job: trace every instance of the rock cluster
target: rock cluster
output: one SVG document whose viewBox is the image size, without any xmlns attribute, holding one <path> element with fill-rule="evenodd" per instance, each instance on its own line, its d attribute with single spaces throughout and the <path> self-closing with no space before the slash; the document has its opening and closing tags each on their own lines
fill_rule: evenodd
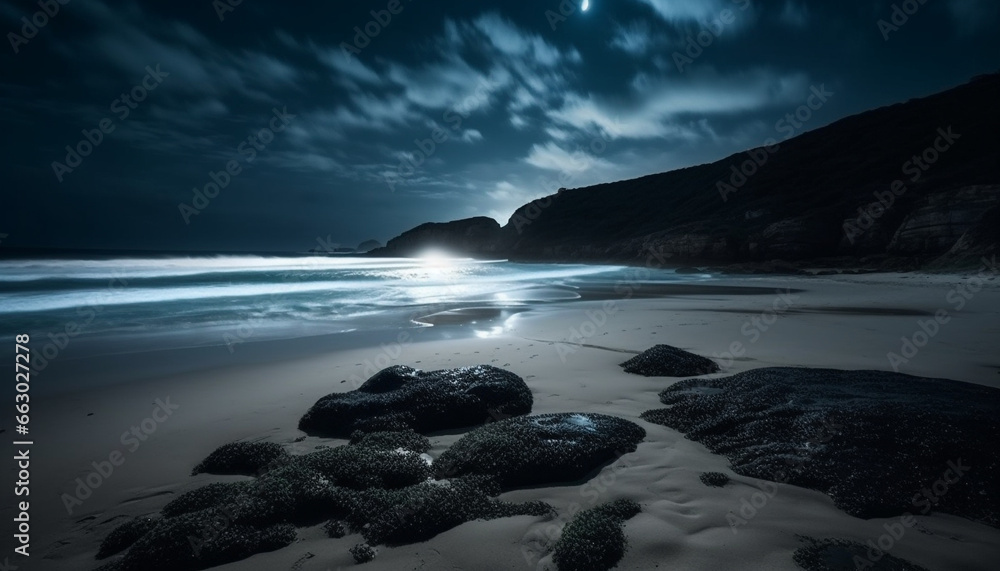
<svg viewBox="0 0 1000 571">
<path fill-rule="evenodd" d="M 524 515 L 552 517 L 554 508 L 543 502 L 511 503 L 496 499 L 503 490 L 515 486 L 574 481 L 585 477 L 637 446 L 646 431 L 632 422 L 604 415 L 583 413 L 519 416 L 530 412 L 533 396 L 522 378 L 507 371 L 484 365 L 426 373 L 407 367 L 391 367 L 376 374 L 355 391 L 323 397 L 302 419 L 302 428 L 351 438 L 348 445 L 330 448 L 322 445 L 308 454 L 289 454 L 278 443 L 238 442 L 223 445 L 198 464 L 192 473 L 254 475 L 252 480 L 212 483 L 182 494 L 165 505 L 158 517 L 131 519 L 110 532 L 100 548 L 99 558 L 112 558 L 99 571 L 192 571 L 220 565 L 286 546 L 296 540 L 296 527 L 322 525 L 331 539 L 357 533 L 365 540 L 350 550 L 359 564 L 377 556 L 377 545 L 397 545 L 423 541 L 467 521 Z M 620 558 L 625 542 L 618 522 L 631 507 L 618 504 L 593 513 L 575 527 L 564 546 L 616 529 L 585 557 L 600 561 Z M 469 432 L 433 462 L 426 453 L 431 447 L 429 439 L 418 432 L 472 426 L 499 418 Z M 565 549 L 563 559 L 575 560 Z"/>
<path fill-rule="evenodd" d="M 647 411 L 642 416 L 645 420 L 671 427 L 729 459 L 733 470 L 741 475 L 815 489 L 830 495 L 838 507 L 855 516 L 865 518 L 898 516 L 907 513 L 946 512 L 994 526 L 1000 525 L 1000 450 L 994 445 L 1000 438 L 1000 390 L 973 384 L 883 372 L 793 368 L 764 368 L 712 380 L 693 379 L 682 381 L 662 391 L 659 398 L 669 408 Z"/>
<path fill-rule="evenodd" d="M 492 479 L 476 476 L 437 482 L 430 479 L 431 470 L 421 453 L 430 446 L 426 439 L 411 432 L 395 434 L 377 433 L 358 435 L 356 443 L 297 456 L 281 455 L 252 481 L 215 483 L 184 493 L 163 507 L 162 518 L 140 518 L 128 521 L 111 532 L 100 547 L 100 559 L 125 551 L 125 555 L 103 566 L 101 571 L 178 571 L 203 569 L 243 559 L 251 555 L 284 547 L 296 539 L 295 527 L 329 520 L 324 529 L 332 536 L 344 536 L 348 531 L 361 534 L 368 544 L 357 552 L 374 555 L 373 545 L 407 543 L 424 540 L 467 521 L 522 515 L 547 515 L 552 507 L 540 502 L 513 504 L 493 499 L 501 490 Z M 229 463 L 216 465 L 225 472 L 233 465 L 247 466 L 257 458 L 257 448 L 226 445 L 209 457 L 226 457 Z"/>
</svg>

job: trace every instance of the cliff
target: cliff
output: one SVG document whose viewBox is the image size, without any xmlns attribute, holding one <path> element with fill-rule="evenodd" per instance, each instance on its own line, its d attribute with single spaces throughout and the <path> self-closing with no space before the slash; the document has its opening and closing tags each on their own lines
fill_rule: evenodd
<svg viewBox="0 0 1000 571">
<path fill-rule="evenodd" d="M 417 257 L 435 251 L 445 252 L 453 256 L 488 257 L 506 257 L 506 249 L 503 243 L 501 226 L 494 219 L 486 217 L 477 217 L 443 223 L 425 223 L 402 234 L 388 241 L 385 247 L 373 250 L 370 255 L 384 257 Z"/>
<path fill-rule="evenodd" d="M 979 222 L 984 212 L 1000 204 L 1000 106 L 1000 74 L 991 74 L 944 92 L 856 115 L 779 143 L 776 147 L 751 149 L 716 162 L 620 182 L 566 190 L 520 207 L 501 230 L 491 219 L 478 218 L 446 224 L 422 225 L 389 242 L 386 249 L 405 256 L 436 246 L 474 256 L 503 257 L 525 261 L 570 261 L 643 263 L 652 252 L 672 264 L 729 264 L 779 259 L 805 261 L 836 259 L 848 266 L 872 260 L 894 266 L 902 258 L 920 265 L 948 254 Z M 962 252 L 991 250 L 985 243 L 993 235 L 981 229 L 968 238 Z M 951 256 L 953 262 L 969 256 Z"/>
</svg>

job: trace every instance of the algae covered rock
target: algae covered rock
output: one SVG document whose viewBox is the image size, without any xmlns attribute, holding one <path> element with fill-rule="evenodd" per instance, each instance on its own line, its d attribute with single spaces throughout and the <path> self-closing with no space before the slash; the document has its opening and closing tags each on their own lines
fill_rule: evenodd
<svg viewBox="0 0 1000 571">
<path fill-rule="evenodd" d="M 350 551 L 356 563 L 360 564 L 372 561 L 377 556 L 377 550 L 369 545 L 361 543 L 363 544 L 358 544 L 351 548 Z"/>
<path fill-rule="evenodd" d="M 611 416 L 588 413 L 562 413 L 512 418 L 485 425 L 466 434 L 440 456 L 433 466 L 436 477 L 440 478 L 470 474 L 476 474 L 494 478 L 504 488 L 520 486 L 577 480 L 626 453 L 634 451 L 637 445 L 645 436 L 645 430 L 632 422 Z"/>
<path fill-rule="evenodd" d="M 725 378 L 681 381 L 661 392 L 660 400 L 670 408 L 648 411 L 641 415 L 645 420 L 671 427 L 729 459 L 733 470 L 740 475 L 797 485 L 827 493 L 839 508 L 856 517 L 867 518 L 945 512 L 995 526 L 1000 525 L 1000 451 L 995 444 L 1000 438 L 1000 390 L 980 385 L 885 372 L 795 368 L 763 368 Z"/>
<path fill-rule="evenodd" d="M 640 513 L 641 509 L 637 503 L 631 500 L 616 500 L 616 501 L 579 512 L 566 526 L 555 546 L 553 557 L 560 571 L 605 571 L 616 566 L 625 553 L 627 546 L 627 539 L 622 528 L 625 521 Z"/>
<path fill-rule="evenodd" d="M 542 502 L 514 504 L 494 499 L 501 489 L 488 478 L 472 476 L 440 482 L 427 482 L 397 490 L 374 489 L 360 492 L 355 496 L 355 506 L 347 518 L 353 529 L 360 531 L 370 544 L 398 545 L 424 541 L 465 522 L 481 519 L 494 519 L 519 515 L 545 515 L 551 513 L 552 507 Z"/>
<path fill-rule="evenodd" d="M 533 403 L 531 392 L 523 380 L 514 373 L 487 365 L 427 372 L 403 366 L 393 366 L 376 373 L 356 390 L 344 393 L 334 393 L 320 399 L 300 420 L 299 428 L 304 431 L 348 438 L 355 430 L 369 431 L 395 431 L 411 429 L 421 433 L 479 425 L 498 415 L 515 416 L 529 413 Z"/>
<path fill-rule="evenodd" d="M 101 571 L 179 571 L 205 569 L 283 547 L 296 540 L 295 526 L 310 526 L 325 522 L 324 530 L 332 537 L 342 537 L 350 533 L 362 533 L 369 546 L 422 541 L 467 521 L 522 515 L 542 515 L 550 512 L 552 507 L 540 502 L 513 504 L 494 499 L 501 489 L 492 479 L 475 476 L 440 482 L 432 480 L 430 467 L 423 452 L 430 446 L 426 438 L 412 432 L 356 434 L 352 444 L 301 455 L 285 455 L 270 469 L 258 472 L 258 477 L 248 481 L 209 484 L 179 496 L 165 506 L 160 520 L 146 518 L 129 521 L 112 531 L 100 548 L 103 557 L 128 549 L 126 553 L 103 566 Z M 234 448 L 225 444 L 226 455 L 213 454 L 209 457 L 227 457 Z"/>
<path fill-rule="evenodd" d="M 426 437 L 411 430 L 404 430 L 391 432 L 356 432 L 351 436 L 350 445 L 365 446 L 389 450 L 402 449 L 422 453 L 427 452 L 431 447 L 430 441 Z"/>
<path fill-rule="evenodd" d="M 378 432 L 368 433 L 354 432 L 350 445 L 324 449 L 294 458 L 296 463 L 316 470 L 328 478 L 331 484 L 352 489 L 385 488 L 398 488 L 413 485 L 428 479 L 432 476 L 429 464 L 429 457 L 422 454 L 431 448 L 428 438 L 408 430 L 400 432 Z"/>
<path fill-rule="evenodd" d="M 97 559 L 103 559 L 116 554 L 128 548 L 132 545 L 141 537 L 157 525 L 158 520 L 148 517 L 136 517 L 116 527 L 103 541 L 96 556 Z"/>
<path fill-rule="evenodd" d="M 406 367 L 391 367 L 375 375 L 354 392 L 324 396 L 300 421 L 304 428 L 350 438 L 350 444 L 291 456 L 278 443 L 238 442 L 222 445 L 194 468 L 193 473 L 251 475 L 257 478 L 241 482 L 213 483 L 178 496 L 163 508 L 163 519 L 152 522 L 128 522 L 111 533 L 101 551 L 104 557 L 127 549 L 126 553 L 103 566 L 106 571 L 173 570 L 197 570 L 243 559 L 254 554 L 283 547 L 296 539 L 295 527 L 327 523 L 324 529 L 332 537 L 361 532 L 368 544 L 355 554 L 366 560 L 371 546 L 424 540 L 467 521 L 525 514 L 538 515 L 549 513 L 552 507 L 540 502 L 516 505 L 494 499 L 501 490 L 493 480 L 474 476 L 435 483 L 429 461 L 430 441 L 418 432 L 477 425 L 496 417 L 530 413 L 532 394 L 520 376 L 486 365 L 426 373 Z"/>
<path fill-rule="evenodd" d="M 620 364 L 626 372 L 645 376 L 688 377 L 715 373 L 720 370 L 718 365 L 712 360 L 668 345 L 657 345 Z"/>
<path fill-rule="evenodd" d="M 280 445 L 270 442 L 233 442 L 218 448 L 207 457 L 193 469 L 192 475 L 203 473 L 241 475 L 254 475 L 288 456 Z"/>
<path fill-rule="evenodd" d="M 344 522 L 338 519 L 331 519 L 324 524 L 323 528 L 328 537 L 337 539 L 347 536 L 348 530 Z"/>
<path fill-rule="evenodd" d="M 243 559 L 257 553 L 271 551 L 291 544 L 296 538 L 295 527 L 288 525 L 250 526 L 232 522 L 224 512 L 212 508 L 161 520 L 133 544 L 123 558 L 110 564 L 107 568 L 124 571 L 179 571 L 203 569 Z"/>
<path fill-rule="evenodd" d="M 233 503 L 238 498 L 250 491 L 251 482 L 235 482 L 233 483 L 213 483 L 184 493 L 169 502 L 161 511 L 162 515 L 166 517 L 173 517 L 212 507 Z"/>
<path fill-rule="evenodd" d="M 322 450 L 295 459 L 299 464 L 316 470 L 328 478 L 332 484 L 353 489 L 382 488 L 397 488 L 416 484 L 431 477 L 431 471 L 428 462 L 418 452 L 401 448 L 393 449 L 385 449 L 368 445 L 352 445 Z"/>
<path fill-rule="evenodd" d="M 719 472 L 707 472 L 700 475 L 700 479 L 703 484 L 710 487 L 723 487 L 729 483 L 730 479 L 726 474 Z"/>
</svg>

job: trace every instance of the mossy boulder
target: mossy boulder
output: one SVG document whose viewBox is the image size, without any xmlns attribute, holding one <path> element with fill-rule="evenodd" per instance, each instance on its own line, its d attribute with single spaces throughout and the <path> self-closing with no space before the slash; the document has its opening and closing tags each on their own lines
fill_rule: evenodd
<svg viewBox="0 0 1000 571">
<path fill-rule="evenodd" d="M 185 571 L 203 569 L 243 559 L 257 553 L 271 551 L 291 544 L 296 536 L 294 527 L 290 525 L 249 526 L 233 522 L 225 512 L 210 508 L 160 521 L 132 544 L 125 556 L 108 567 L 119 571 Z"/>
<path fill-rule="evenodd" d="M 357 544 L 349 550 L 357 564 L 361 564 L 372 561 L 377 555 L 377 550 L 370 545 L 361 543 L 362 544 Z"/>
<path fill-rule="evenodd" d="M 564 527 L 560 538 L 555 545 L 553 558 L 560 571 L 605 571 L 616 566 L 626 552 L 627 540 L 623 528 L 624 522 L 641 512 L 641 508 L 635 501 L 622 499 L 580 512 Z"/>
<path fill-rule="evenodd" d="M 346 536 L 348 532 L 348 529 L 343 521 L 336 519 L 331 519 L 324 524 L 323 528 L 329 538 L 341 538 Z"/>
<path fill-rule="evenodd" d="M 709 374 L 719 372 L 719 365 L 710 359 L 661 343 L 620 364 L 626 372 L 645 376 L 680 377 L 689 377 Z"/>
<path fill-rule="evenodd" d="M 252 482 L 234 482 L 232 483 L 213 483 L 184 493 L 169 502 L 161 511 L 162 515 L 166 517 L 173 517 L 212 507 L 229 504 L 248 492 L 252 486 Z"/>
<path fill-rule="evenodd" d="M 1000 390 L 980 385 L 885 372 L 795 368 L 763 368 L 720 379 L 682 381 L 661 392 L 660 400 L 670 408 L 647 411 L 642 416 L 645 420 L 674 428 L 716 453 L 725 455 L 737 474 L 759 479 L 783 482 L 824 492 L 845 512 L 860 518 L 892 517 L 908 513 L 946 512 L 997 527 L 1000 523 L 1000 447 Z M 939 481 L 948 492 L 927 498 L 922 490 L 933 490 Z"/>
<path fill-rule="evenodd" d="M 427 452 L 431 447 L 430 441 L 424 436 L 408 429 L 399 431 L 384 432 L 364 432 L 358 431 L 351 435 L 350 445 L 366 446 L 388 450 L 402 449 L 422 453 Z"/>
<path fill-rule="evenodd" d="M 428 461 L 418 452 L 401 448 L 387 449 L 369 445 L 353 445 L 321 450 L 295 459 L 299 464 L 312 468 L 325 476 L 335 485 L 355 489 L 382 488 L 396 488 L 414 485 L 430 478 L 432 474 Z"/>
<path fill-rule="evenodd" d="M 274 523 L 292 523 L 304 525 L 315 524 L 350 508 L 351 502 L 349 490 L 333 485 L 327 476 L 303 464 L 296 463 L 273 471 L 255 481 L 248 491 L 231 504 L 235 521 L 259 526 Z"/>
<path fill-rule="evenodd" d="M 546 515 L 551 513 L 552 507 L 542 502 L 529 502 L 522 504 L 513 504 L 493 499 L 501 490 L 491 479 L 472 476 L 436 482 L 428 482 L 397 490 L 372 489 L 360 492 L 355 496 L 355 504 L 347 519 L 352 529 L 359 530 L 370 544 L 398 545 L 424 541 L 465 522 L 481 519 L 494 519 L 519 515 Z"/>
<path fill-rule="evenodd" d="M 150 517 L 136 517 L 116 527 L 103 541 L 96 556 L 97 559 L 103 559 L 119 553 L 132 545 L 141 537 L 157 525 L 158 520 Z"/>
<path fill-rule="evenodd" d="M 356 390 L 328 395 L 320 399 L 300 420 L 299 428 L 307 432 L 347 438 L 355 431 L 392 431 L 411 429 L 422 433 L 480 425 L 494 417 L 528 414 L 534 402 L 530 390 L 520 377 L 511 372 L 488 365 L 427 372 L 403 366 L 393 366 L 376 373 Z"/>
<path fill-rule="evenodd" d="M 129 521 L 113 530 L 102 546 L 103 557 L 128 549 L 125 554 L 102 567 L 102 571 L 197 570 L 243 559 L 254 554 L 283 547 L 295 540 L 295 527 L 327 522 L 324 528 L 331 537 L 342 537 L 348 533 L 361 533 L 370 545 L 419 542 L 467 521 L 521 515 L 540 515 L 550 513 L 552 507 L 540 502 L 512 504 L 495 499 L 501 490 L 494 480 L 475 476 L 442 482 L 430 480 L 431 471 L 421 452 L 429 447 L 427 439 L 410 432 L 398 434 L 360 434 L 353 444 L 297 456 L 282 456 L 272 468 L 259 472 L 257 479 L 230 483 L 215 483 L 184 493 L 165 506 L 162 519 L 148 523 L 144 520 Z"/>
<path fill-rule="evenodd" d="M 629 421 L 605 415 L 588 413 L 561 413 L 512 418 L 485 425 L 470 432 L 460 439 L 434 462 L 433 469 L 437 478 L 473 474 L 487 476 L 495 479 L 504 488 L 578 480 L 622 455 L 633 451 L 646 434 L 644 429 Z"/>
<path fill-rule="evenodd" d="M 729 483 L 730 479 L 726 474 L 719 472 L 707 472 L 700 475 L 700 479 L 703 484 L 710 487 L 723 487 Z"/>
<path fill-rule="evenodd" d="M 226 475 L 255 475 L 271 466 L 284 460 L 288 455 L 280 445 L 272 442 L 234 442 L 222 446 L 214 451 L 192 470 L 192 475 L 203 473 Z"/>
</svg>

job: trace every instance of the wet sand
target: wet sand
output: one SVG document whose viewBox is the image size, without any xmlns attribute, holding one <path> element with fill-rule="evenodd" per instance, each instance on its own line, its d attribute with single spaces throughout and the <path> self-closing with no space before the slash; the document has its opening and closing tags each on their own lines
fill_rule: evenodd
<svg viewBox="0 0 1000 571">
<path fill-rule="evenodd" d="M 995 280 L 956 307 L 948 295 L 969 277 L 880 274 L 813 278 L 726 278 L 717 282 L 615 294 L 614 288 L 583 296 L 583 301 L 529 306 L 527 311 L 487 315 L 472 309 L 438 318 L 433 339 L 387 333 L 358 348 L 316 347 L 280 358 L 250 359 L 264 350 L 249 344 L 206 367 L 186 367 L 179 373 L 159 364 L 191 359 L 191 349 L 117 360 L 90 365 L 90 374 L 99 376 L 102 366 L 120 380 L 129 380 L 129 368 L 143 368 L 141 380 L 88 385 L 85 390 L 41 393 L 33 404 L 31 560 L 10 559 L 24 569 L 94 569 L 98 543 L 125 517 L 154 513 L 178 494 L 210 482 L 243 480 L 238 476 L 189 475 L 191 467 L 220 445 L 237 439 L 267 439 L 298 453 L 343 441 L 304 436 L 296 427 L 299 417 L 322 395 L 354 388 L 382 365 L 403 364 L 429 370 L 484 363 L 507 368 L 524 378 L 534 394 L 534 413 L 585 411 L 616 415 L 642 425 L 649 435 L 636 451 L 619 459 L 588 482 L 506 492 L 502 499 L 549 501 L 564 518 L 574 505 L 585 508 L 622 497 L 637 500 L 644 510 L 624 526 L 631 545 L 619 569 L 797 569 L 790 555 L 801 544 L 796 534 L 867 541 L 881 535 L 888 519 L 860 520 L 836 509 L 825 494 L 783 484 L 736 534 L 726 520 L 765 483 L 731 474 L 726 461 L 676 431 L 639 420 L 640 412 L 661 407 L 656 394 L 677 380 L 626 375 L 617 364 L 656 343 L 666 343 L 718 360 L 724 375 L 768 365 L 893 370 L 887 353 L 900 353 L 904 338 L 912 338 L 922 322 L 944 309 L 951 319 L 900 368 L 900 372 L 999 386 L 1000 291 Z M 463 524 L 424 543 L 385 549 L 365 569 L 553 569 L 549 550 L 563 520 L 522 516 Z M 891 554 L 932 569 L 990 569 L 1000 557 L 1000 530 L 948 515 L 918 516 L 920 532 L 912 530 L 893 546 Z M 331 570 L 355 565 L 347 549 L 363 540 L 357 535 L 329 540 L 317 526 L 300 530 L 295 545 L 217 569 Z M 125 460 L 68 514 L 63 499 L 116 449 Z M 122 441 L 123 433 L 151 418 L 154 430 L 133 449 Z M 723 488 L 709 488 L 698 480 L 704 471 L 727 472 L 734 482 Z M 460 434 L 433 435 L 431 456 L 438 457 Z M 176 407 L 165 419 L 156 402 L 166 399 Z M 0 517 L 13 517 L 8 503 Z"/>
</svg>

